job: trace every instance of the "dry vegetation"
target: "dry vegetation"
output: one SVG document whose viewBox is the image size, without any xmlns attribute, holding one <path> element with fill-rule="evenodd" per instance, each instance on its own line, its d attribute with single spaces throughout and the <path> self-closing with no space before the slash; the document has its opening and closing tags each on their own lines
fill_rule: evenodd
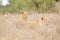
<svg viewBox="0 0 60 40">
<path fill-rule="evenodd" d="M 58 2 L 60 0 L 57 1 L 55 0 L 56 2 L 54 5 L 54 8 L 52 8 L 53 6 L 54 0 L 43 0 L 44 1 L 40 0 L 42 1 L 38 0 L 26 0 L 28 1 L 23 0 L 25 1 L 21 0 L 16 1 L 18 0 L 10 0 L 12 1 L 12 5 L 9 6 L 9 5 L 5 7 L 0 6 L 0 14 L 1 14 L 3 15 L 0 15 L 0 40 L 60 40 L 60 2 Z M 49 11 L 54 11 L 52 13 Z M 26 11 L 28 11 L 29 12 L 24 12 Z M 25 11 L 23 11 L 24 9 Z M 22 10 L 23 12 L 21 12 Z M 5 13 L 3 14 L 1 13 Z"/>
<path fill-rule="evenodd" d="M 22 12 L 20 15 L 18 14 L 15 15 L 14 13 L 14 15 L 12 14 L 7 13 L 3 15 L 0 15 L 0 40 L 60 40 L 60 14 L 53 13 L 52 15 L 52 13 L 48 14 L 40 14 L 36 13 L 38 14 L 32 13 L 34 14 L 29 14 L 26 12 Z"/>
</svg>

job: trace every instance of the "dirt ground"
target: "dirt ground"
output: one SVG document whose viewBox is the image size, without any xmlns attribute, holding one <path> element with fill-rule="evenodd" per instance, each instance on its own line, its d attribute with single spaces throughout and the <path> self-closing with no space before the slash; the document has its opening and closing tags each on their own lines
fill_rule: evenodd
<svg viewBox="0 0 60 40">
<path fill-rule="evenodd" d="M 60 14 L 52 13 L 48 14 L 23 14 L 17 15 L 19 14 L 16 15 L 10 14 L 6 15 L 8 14 L 3 15 L 0 15 L 0 40 L 60 40 Z"/>
</svg>

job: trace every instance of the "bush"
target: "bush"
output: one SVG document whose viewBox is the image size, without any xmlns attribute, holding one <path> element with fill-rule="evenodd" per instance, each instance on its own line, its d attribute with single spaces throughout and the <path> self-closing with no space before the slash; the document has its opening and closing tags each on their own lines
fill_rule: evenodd
<svg viewBox="0 0 60 40">
<path fill-rule="evenodd" d="M 45 11 L 51 10 L 53 8 L 54 4 L 53 5 L 53 0 L 10 0 L 10 5 L 4 6 L 0 6 L 0 12 L 2 13 L 9 12 L 13 12 L 11 13 L 16 12 L 14 13 L 25 10 L 29 10 L 34 9 L 40 12 Z"/>
</svg>

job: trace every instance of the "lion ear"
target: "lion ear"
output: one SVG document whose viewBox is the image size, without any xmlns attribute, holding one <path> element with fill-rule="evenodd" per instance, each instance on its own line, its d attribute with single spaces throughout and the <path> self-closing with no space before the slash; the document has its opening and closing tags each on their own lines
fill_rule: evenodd
<svg viewBox="0 0 60 40">
<path fill-rule="evenodd" d="M 24 12 L 21 13 L 24 14 Z"/>
<path fill-rule="evenodd" d="M 57 2 L 60 0 L 55 0 Z"/>
<path fill-rule="evenodd" d="M 44 20 L 43 16 L 41 19 L 42 20 Z"/>
<path fill-rule="evenodd" d="M 4 14 L 5 16 L 9 15 L 9 12 L 7 12 Z"/>
</svg>

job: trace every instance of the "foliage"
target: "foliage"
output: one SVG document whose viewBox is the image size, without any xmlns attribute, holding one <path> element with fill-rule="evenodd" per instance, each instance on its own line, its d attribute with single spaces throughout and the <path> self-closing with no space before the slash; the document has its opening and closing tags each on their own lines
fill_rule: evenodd
<svg viewBox="0 0 60 40">
<path fill-rule="evenodd" d="M 32 9 L 38 10 L 40 13 L 41 11 L 47 11 L 50 10 L 55 5 L 53 4 L 54 3 L 53 0 L 34 0 L 34 2 L 32 0 L 10 0 L 10 5 L 7 5 L 7 6 L 0 6 L 0 13 L 5 13 L 5 12 L 15 12 L 15 13 L 20 11 L 23 11 L 23 10 L 31 10 Z M 37 5 L 38 5 L 38 8 L 37 8 Z M 34 2 L 36 2 L 34 3 Z M 35 4 L 35 3 L 37 3 Z"/>
</svg>

